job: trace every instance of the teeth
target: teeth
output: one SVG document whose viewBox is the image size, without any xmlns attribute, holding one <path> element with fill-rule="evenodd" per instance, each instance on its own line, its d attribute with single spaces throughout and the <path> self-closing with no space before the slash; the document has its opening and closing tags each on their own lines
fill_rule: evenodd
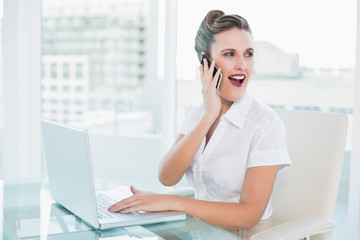
<svg viewBox="0 0 360 240">
<path fill-rule="evenodd" d="M 231 76 L 230 78 L 237 80 L 242 80 L 246 77 L 243 75 L 241 76 Z"/>
</svg>

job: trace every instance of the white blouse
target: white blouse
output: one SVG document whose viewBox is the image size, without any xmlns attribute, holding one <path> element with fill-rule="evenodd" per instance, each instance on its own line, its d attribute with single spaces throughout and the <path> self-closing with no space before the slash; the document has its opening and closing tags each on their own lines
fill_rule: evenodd
<svg viewBox="0 0 360 240">
<path fill-rule="evenodd" d="M 279 170 L 287 168 L 291 163 L 288 153 L 285 141 L 285 128 L 283 122 L 273 110 L 267 106 L 257 101 L 246 92 L 241 99 L 233 103 L 230 109 L 222 116 L 220 121 L 205 149 L 205 137 L 192 163 L 186 173 L 189 182 L 195 190 L 195 198 L 208 201 L 239 202 L 244 179 L 247 168 L 259 166 L 265 166 L 280 165 Z M 198 108 L 189 109 L 179 133 L 186 135 L 197 125 L 201 118 L 204 110 L 203 105 Z M 272 212 L 271 201 L 270 200 L 262 219 L 266 219 L 271 216 Z"/>
</svg>

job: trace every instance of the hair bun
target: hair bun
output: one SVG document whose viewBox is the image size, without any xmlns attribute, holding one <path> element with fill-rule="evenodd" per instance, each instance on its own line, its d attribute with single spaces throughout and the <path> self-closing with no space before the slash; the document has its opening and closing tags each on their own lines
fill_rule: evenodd
<svg viewBox="0 0 360 240">
<path fill-rule="evenodd" d="M 197 53 L 199 61 L 201 61 L 201 53 L 203 52 L 207 54 L 211 57 L 211 47 L 215 40 L 214 38 L 216 34 L 229 30 L 233 28 L 236 28 L 240 30 L 244 30 L 251 34 L 251 30 L 249 25 L 245 19 L 238 15 L 225 15 L 224 11 L 218 10 L 210 10 L 206 15 L 202 21 L 198 29 L 195 39 L 195 50 Z"/>
<path fill-rule="evenodd" d="M 206 17 L 206 24 L 209 26 L 213 25 L 216 20 L 222 16 L 226 14 L 223 11 L 219 10 L 212 10 L 209 12 L 208 13 Z"/>
</svg>

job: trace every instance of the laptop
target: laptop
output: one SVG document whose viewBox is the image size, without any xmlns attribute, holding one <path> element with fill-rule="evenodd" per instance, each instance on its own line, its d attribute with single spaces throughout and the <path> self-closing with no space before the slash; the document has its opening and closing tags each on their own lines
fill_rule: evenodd
<svg viewBox="0 0 360 240">
<path fill-rule="evenodd" d="M 104 230 L 92 230 L 87 224 L 57 203 L 53 203 L 51 207 L 49 224 L 47 236 L 47 240 L 78 240 L 82 239 L 85 240 L 121 240 L 149 239 L 154 239 L 158 240 L 163 238 L 167 239 L 171 237 L 176 238 L 176 233 L 180 233 L 187 229 L 187 221 L 173 221 L 162 223 L 160 227 L 157 223 L 147 225 L 146 228 L 139 226 L 127 226 L 119 228 Z M 197 229 L 204 228 L 204 225 L 198 223 L 192 227 Z M 169 234 L 174 232 L 174 235 Z"/>
<path fill-rule="evenodd" d="M 109 191 L 95 192 L 90 150 L 88 131 L 71 127 L 57 123 L 45 120 L 41 120 L 45 157 L 47 164 L 48 175 L 50 187 L 51 195 L 53 199 L 74 214 L 96 229 L 106 229 L 111 228 L 171 221 L 182 220 L 186 219 L 186 213 L 171 211 L 157 212 L 135 212 L 130 214 L 112 213 L 106 210 L 108 207 L 124 198 L 133 195 L 128 187 L 124 187 Z"/>
</svg>

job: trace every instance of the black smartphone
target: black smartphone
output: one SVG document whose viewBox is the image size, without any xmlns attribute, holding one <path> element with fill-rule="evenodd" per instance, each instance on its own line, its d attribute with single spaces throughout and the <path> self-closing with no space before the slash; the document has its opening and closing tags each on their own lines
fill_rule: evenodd
<svg viewBox="0 0 360 240">
<path fill-rule="evenodd" d="M 208 64 L 208 67 L 210 67 L 211 63 L 211 61 L 209 57 L 205 54 L 204 53 L 201 59 L 201 63 L 204 67 L 204 59 L 206 59 Z M 217 81 L 216 88 L 217 89 L 219 89 L 221 83 L 222 77 L 223 76 L 221 72 Z M 214 66 L 213 77 L 214 77 L 216 73 L 219 70 L 215 67 Z"/>
</svg>

